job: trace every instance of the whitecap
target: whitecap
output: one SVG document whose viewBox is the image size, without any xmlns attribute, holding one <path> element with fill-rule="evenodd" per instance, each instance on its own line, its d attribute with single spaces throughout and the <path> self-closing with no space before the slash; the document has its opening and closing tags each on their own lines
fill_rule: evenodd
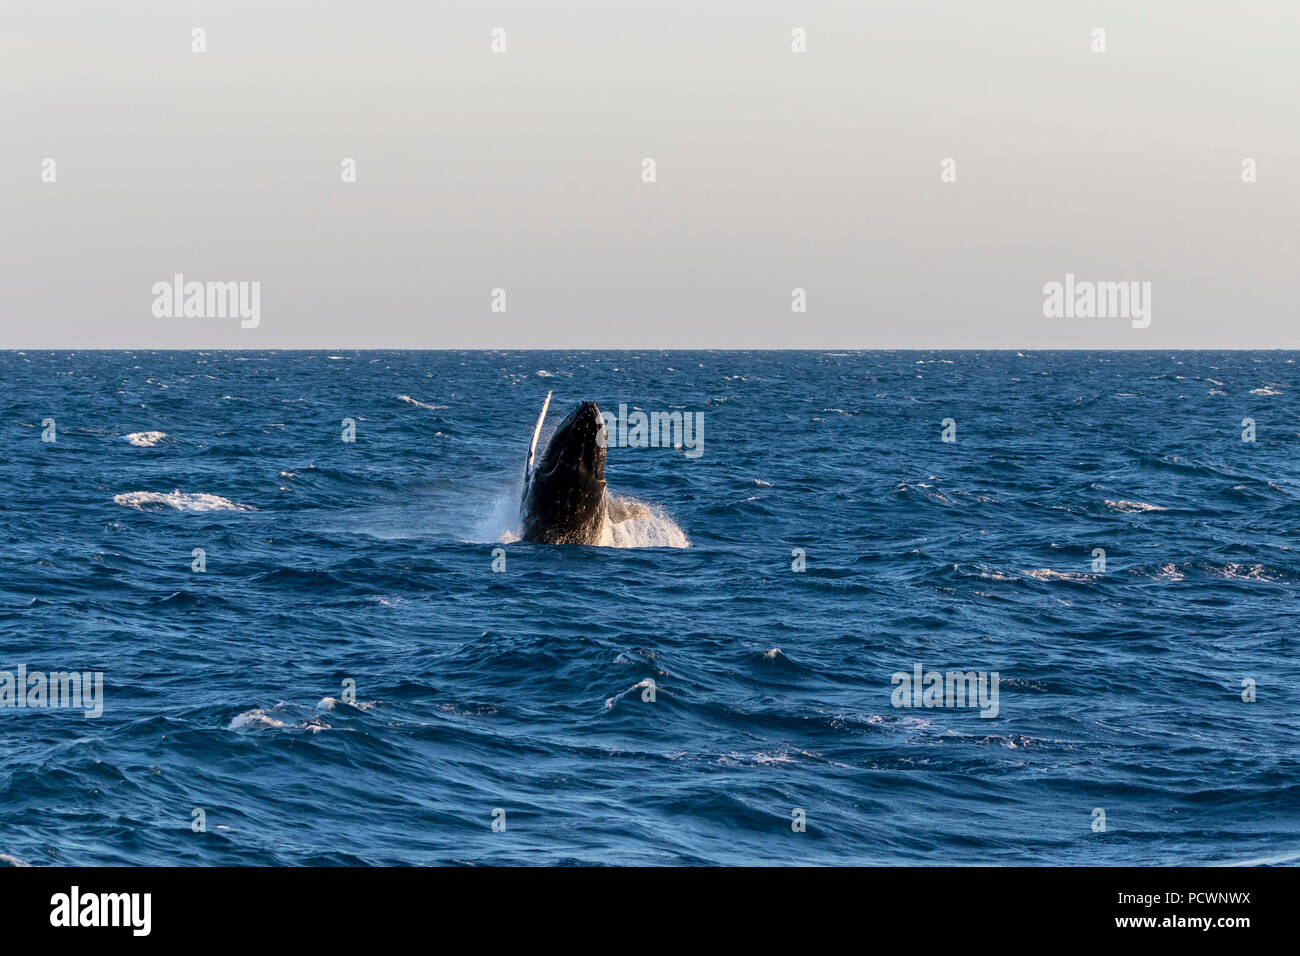
<svg viewBox="0 0 1300 956">
<path fill-rule="evenodd" d="M 179 511 L 197 512 L 218 511 L 255 511 L 254 507 L 234 502 L 219 496 L 203 493 L 182 493 L 178 489 L 170 493 L 135 491 L 114 496 L 113 500 L 115 504 L 143 511 L 148 507 L 155 506 L 155 510 L 165 507 L 169 507 Z"/>
<path fill-rule="evenodd" d="M 655 688 L 653 680 L 647 678 L 640 681 L 629 688 L 605 700 L 605 709 L 612 709 L 616 703 L 625 697 L 634 693 L 639 690 Z"/>
<path fill-rule="evenodd" d="M 253 708 L 234 717 L 226 729 L 231 730 L 262 729 L 281 729 L 287 727 L 286 723 L 263 708 Z M 315 733 L 332 728 L 323 720 L 320 714 L 293 724 L 290 729 L 308 731 Z M 282 712 L 285 708 L 283 701 L 271 710 Z"/>
<path fill-rule="evenodd" d="M 1015 576 L 1005 574 L 990 568 L 983 566 L 977 566 L 974 572 L 975 576 L 981 579 L 985 580 L 1001 582 L 1010 582 L 1018 580 Z M 954 564 L 952 569 L 959 570 L 959 566 Z"/>
<path fill-rule="evenodd" d="M 400 400 L 425 409 L 436 410 L 446 409 L 450 407 L 446 405 L 439 405 L 429 404 L 419 401 L 408 395 L 403 394 L 396 397 Z"/>
<path fill-rule="evenodd" d="M 1092 575 L 1081 572 L 1058 571 L 1051 569 L 1033 569 L 1022 572 L 1028 576 L 1043 581 L 1056 581 L 1060 580 L 1077 581 L 1088 581 L 1092 579 Z"/>
<path fill-rule="evenodd" d="M 1116 500 L 1104 499 L 1105 505 L 1113 510 L 1124 513 L 1160 511 L 1167 511 L 1164 507 L 1143 502 L 1127 500 Z"/>
<path fill-rule="evenodd" d="M 1153 576 L 1155 580 L 1170 581 L 1183 581 L 1186 577 L 1178 568 L 1175 564 L 1168 563 L 1160 566 L 1157 573 Z"/>
<path fill-rule="evenodd" d="M 792 753 L 788 744 L 769 751 L 757 751 L 751 754 L 734 751 L 718 757 L 717 763 L 729 766 L 743 766 L 747 765 L 770 766 L 796 763 L 796 758 Z M 795 749 L 794 754 L 807 757 L 816 756 L 805 751 Z"/>
<path fill-rule="evenodd" d="M 257 727 L 264 728 L 281 728 L 285 726 L 284 722 L 272 717 L 262 708 L 255 708 L 238 715 L 232 719 L 227 729 L 234 730 Z"/>
<path fill-rule="evenodd" d="M 356 709 L 364 711 L 374 708 L 378 702 L 376 701 L 357 701 L 353 702 L 343 701 L 331 696 L 326 696 L 319 701 L 317 705 L 317 710 L 334 710 L 341 703 L 346 706 L 350 706 Z"/>
<path fill-rule="evenodd" d="M 139 447 L 153 447 L 163 440 L 170 437 L 165 432 L 159 431 L 146 431 L 127 434 L 125 438 L 131 445 Z"/>
<path fill-rule="evenodd" d="M 1229 580 L 1245 580 L 1272 583 L 1277 583 L 1285 580 L 1283 572 L 1267 566 L 1258 564 L 1248 565 L 1232 562 L 1219 566 L 1210 566 L 1210 572 L 1216 576 Z"/>
</svg>

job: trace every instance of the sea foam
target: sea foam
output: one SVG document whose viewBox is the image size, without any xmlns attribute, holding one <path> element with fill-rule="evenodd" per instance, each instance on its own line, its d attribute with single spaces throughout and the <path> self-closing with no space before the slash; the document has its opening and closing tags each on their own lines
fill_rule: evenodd
<svg viewBox="0 0 1300 956">
<path fill-rule="evenodd" d="M 217 511 L 256 511 L 255 507 L 234 502 L 220 496 L 203 493 L 182 493 L 178 489 L 168 493 L 137 491 L 115 495 L 113 500 L 115 504 L 140 510 L 160 510 L 167 507 L 180 511 L 196 512 Z"/>
</svg>

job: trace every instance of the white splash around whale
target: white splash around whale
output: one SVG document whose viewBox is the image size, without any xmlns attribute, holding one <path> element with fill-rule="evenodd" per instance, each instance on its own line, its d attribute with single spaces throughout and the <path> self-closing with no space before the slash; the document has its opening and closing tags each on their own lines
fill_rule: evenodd
<svg viewBox="0 0 1300 956">
<path fill-rule="evenodd" d="M 623 498 L 643 505 L 649 513 L 617 523 L 606 520 L 597 547 L 618 548 L 691 548 L 691 542 L 682 528 L 658 506 L 634 499 Z M 520 541 L 522 528 L 519 512 L 519 490 L 517 482 L 514 488 L 493 497 L 485 503 L 474 526 L 467 538 L 477 543 L 511 544 Z"/>
</svg>

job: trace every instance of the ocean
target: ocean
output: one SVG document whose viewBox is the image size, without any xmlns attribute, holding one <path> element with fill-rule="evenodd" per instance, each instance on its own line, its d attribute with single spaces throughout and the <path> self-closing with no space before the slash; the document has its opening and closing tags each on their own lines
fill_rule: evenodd
<svg viewBox="0 0 1300 956">
<path fill-rule="evenodd" d="M 0 858 L 34 864 L 1189 864 L 1300 860 L 1300 613 L 1300 379 L 1292 352 L 16 351 L 0 352 L 4 434 L 0 486 L 0 672 L 101 674 L 100 715 L 0 689 Z M 551 427 L 576 404 L 693 416 L 698 447 L 609 445 L 608 486 L 649 508 L 597 548 L 520 542 L 518 496 L 530 435 L 548 391 Z"/>
</svg>

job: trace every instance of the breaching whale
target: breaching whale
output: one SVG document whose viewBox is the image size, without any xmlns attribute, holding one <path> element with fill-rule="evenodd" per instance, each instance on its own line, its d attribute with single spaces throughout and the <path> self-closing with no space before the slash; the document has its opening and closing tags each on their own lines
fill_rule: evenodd
<svg viewBox="0 0 1300 956">
<path fill-rule="evenodd" d="M 585 400 L 567 416 L 550 438 L 540 458 L 535 461 L 536 449 L 551 397 L 549 391 L 533 433 L 526 462 L 520 508 L 523 540 L 540 543 L 597 545 L 601 543 L 607 521 L 615 523 L 650 514 L 648 509 L 638 503 L 609 495 L 605 483 L 606 433 L 605 422 L 596 403 Z"/>
</svg>

